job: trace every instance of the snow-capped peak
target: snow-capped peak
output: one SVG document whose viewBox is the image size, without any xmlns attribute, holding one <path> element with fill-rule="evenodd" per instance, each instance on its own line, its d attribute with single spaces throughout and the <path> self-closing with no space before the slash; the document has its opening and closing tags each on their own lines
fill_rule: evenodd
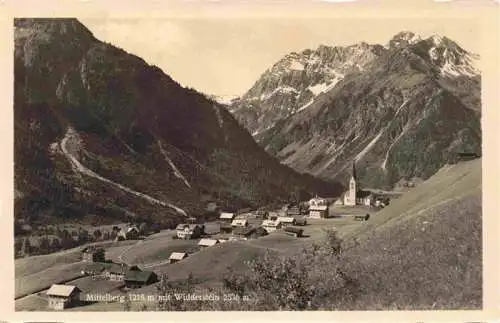
<svg viewBox="0 0 500 323">
<path fill-rule="evenodd" d="M 402 46 L 411 45 L 416 43 L 422 40 L 422 38 L 418 35 L 413 32 L 409 31 L 403 31 L 401 32 L 400 32 L 394 36 L 392 38 L 385 47 L 388 48 L 392 48 Z"/>
</svg>

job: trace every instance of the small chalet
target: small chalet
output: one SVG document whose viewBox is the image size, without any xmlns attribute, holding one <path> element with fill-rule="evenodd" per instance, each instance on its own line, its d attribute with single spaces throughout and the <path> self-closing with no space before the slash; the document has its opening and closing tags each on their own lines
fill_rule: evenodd
<svg viewBox="0 0 500 323">
<path fill-rule="evenodd" d="M 233 231 L 233 235 L 241 237 L 248 238 L 250 237 L 256 233 L 256 228 L 252 227 L 236 227 Z"/>
<path fill-rule="evenodd" d="M 233 229 L 233 226 L 228 222 L 221 222 L 220 225 L 220 232 L 223 233 L 231 233 Z"/>
<path fill-rule="evenodd" d="M 300 228 L 289 226 L 284 229 L 285 233 L 286 233 L 295 237 L 301 237 L 303 236 L 303 232 L 304 230 Z"/>
<path fill-rule="evenodd" d="M 369 191 L 363 190 L 358 190 L 356 196 L 356 204 L 361 205 L 369 206 L 372 205 L 374 199 L 374 195 Z"/>
<path fill-rule="evenodd" d="M 220 215 L 219 219 L 222 221 L 227 222 L 232 222 L 235 216 L 235 214 L 233 213 L 222 212 Z"/>
<path fill-rule="evenodd" d="M 289 217 L 292 217 L 301 215 L 301 211 L 299 206 L 297 205 L 292 205 L 291 207 L 290 205 L 286 211 L 286 215 Z"/>
<path fill-rule="evenodd" d="M 265 209 L 261 208 L 262 209 L 259 209 L 255 212 L 256 218 L 266 219 L 268 217 L 268 213 Z"/>
<path fill-rule="evenodd" d="M 188 254 L 186 253 L 178 252 L 174 252 L 170 255 L 169 259 L 169 263 L 171 264 L 179 261 L 184 259 L 188 257 Z"/>
<path fill-rule="evenodd" d="M 278 221 L 281 222 L 282 226 L 282 227 L 286 227 L 291 226 L 295 224 L 295 219 L 292 217 L 278 217 Z"/>
<path fill-rule="evenodd" d="M 309 207 L 309 217 L 312 218 L 324 218 L 328 217 L 328 204 L 327 200 L 317 196 L 311 199 L 310 199 L 308 203 Z"/>
<path fill-rule="evenodd" d="M 87 247 L 82 250 L 82 261 L 87 262 L 104 262 L 105 260 L 105 250 L 102 248 L 97 248 L 93 246 L 89 246 L 91 247 Z"/>
<path fill-rule="evenodd" d="M 126 264 L 121 264 L 108 262 L 100 263 L 90 263 L 82 270 L 82 274 L 92 276 L 98 276 L 105 279 L 112 281 L 123 281 L 125 274 L 129 268 Z"/>
<path fill-rule="evenodd" d="M 53 284 L 46 293 L 48 297 L 48 307 L 55 310 L 62 310 L 72 306 L 79 302 L 81 290 L 77 287 L 72 285 L 65 285 Z"/>
<path fill-rule="evenodd" d="M 282 228 L 282 225 L 280 221 L 278 220 L 264 220 L 261 226 L 269 233 L 273 232 Z"/>
<path fill-rule="evenodd" d="M 126 239 L 137 239 L 139 236 L 139 230 L 136 226 L 132 226 L 127 228 L 125 233 L 126 237 Z"/>
<path fill-rule="evenodd" d="M 232 221 L 231 225 L 234 227 L 246 227 L 248 225 L 248 221 L 245 219 L 236 219 Z"/>
<path fill-rule="evenodd" d="M 307 225 L 307 221 L 306 217 L 303 217 L 299 218 L 295 218 L 295 225 L 300 226 L 305 226 Z"/>
<path fill-rule="evenodd" d="M 180 239 L 195 239 L 201 236 L 202 232 L 203 232 L 202 227 L 198 224 L 179 224 L 176 228 L 177 237 Z"/>
<path fill-rule="evenodd" d="M 106 279 L 107 279 L 111 281 L 123 281 L 126 273 L 129 269 L 127 265 L 126 264 L 110 263 L 105 263 L 104 266 L 104 270 L 102 276 Z"/>
<path fill-rule="evenodd" d="M 312 218 L 327 218 L 328 216 L 328 205 L 310 205 L 309 208 L 309 217 Z"/>
<path fill-rule="evenodd" d="M 90 263 L 81 271 L 82 275 L 97 276 L 103 275 L 102 274 L 105 268 L 105 264 L 103 263 L 93 262 L 95 263 Z"/>
<path fill-rule="evenodd" d="M 201 239 L 198 244 L 198 246 L 205 247 L 210 247 L 215 245 L 220 242 L 219 241 L 215 239 Z"/>
<path fill-rule="evenodd" d="M 463 161 L 467 161 L 475 159 L 480 158 L 480 155 L 476 153 L 472 152 L 459 152 L 458 154 L 457 152 L 456 160 L 459 162 Z"/>
<path fill-rule="evenodd" d="M 136 267 L 128 270 L 125 275 L 124 280 L 126 287 L 131 288 L 139 288 L 148 285 L 152 284 L 158 281 L 158 277 L 155 273 L 151 271 L 141 270 Z"/>
</svg>

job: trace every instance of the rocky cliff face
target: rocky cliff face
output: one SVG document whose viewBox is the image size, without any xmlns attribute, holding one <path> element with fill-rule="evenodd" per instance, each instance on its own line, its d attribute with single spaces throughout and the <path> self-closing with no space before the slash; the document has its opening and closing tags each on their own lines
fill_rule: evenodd
<svg viewBox="0 0 500 323">
<path fill-rule="evenodd" d="M 164 219 L 173 219 L 200 214 L 206 199 L 212 199 L 228 207 L 268 203 L 277 199 L 286 199 L 293 194 L 336 194 L 341 190 L 339 185 L 315 179 L 307 175 L 299 175 L 267 154 L 239 124 L 225 108 L 195 91 L 182 87 L 157 67 L 149 65 L 141 59 L 111 45 L 99 41 L 76 19 L 15 19 L 15 156 L 16 216 L 38 221 L 55 218 L 71 220 L 93 214 L 103 218 L 125 218 L 146 216 Z"/>
<path fill-rule="evenodd" d="M 424 40 L 409 31 L 397 34 L 386 46 L 363 44 L 341 48 L 321 47 L 315 51 L 306 50 L 300 54 L 289 55 L 268 70 L 243 97 L 231 106 L 232 112 L 240 122 L 248 128 L 263 147 L 296 170 L 331 179 L 345 180 L 352 160 L 357 160 L 360 171 L 359 176 L 363 185 L 389 187 L 404 178 L 428 178 L 458 151 L 481 151 L 480 102 L 480 76 L 477 66 L 478 56 L 466 51 L 448 38 L 436 36 Z M 303 67 L 299 75 L 290 67 L 300 61 Z M 322 58 L 313 65 L 306 63 L 310 56 Z M 265 93 L 275 93 L 269 99 Z M 282 90 L 286 85 L 288 89 L 284 95 Z M 324 90 L 314 92 L 316 88 Z"/>
</svg>

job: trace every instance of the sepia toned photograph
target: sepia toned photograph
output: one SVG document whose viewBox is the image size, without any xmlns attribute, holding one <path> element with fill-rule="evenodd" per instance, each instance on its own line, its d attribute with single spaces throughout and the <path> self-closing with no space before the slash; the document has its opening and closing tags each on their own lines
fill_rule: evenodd
<svg viewBox="0 0 500 323">
<path fill-rule="evenodd" d="M 481 30 L 473 20 L 438 18 L 249 18 L 243 19 L 179 18 L 17 17 L 12 20 L 14 67 L 14 218 L 15 312 L 248 311 L 483 310 L 482 77 Z"/>
</svg>

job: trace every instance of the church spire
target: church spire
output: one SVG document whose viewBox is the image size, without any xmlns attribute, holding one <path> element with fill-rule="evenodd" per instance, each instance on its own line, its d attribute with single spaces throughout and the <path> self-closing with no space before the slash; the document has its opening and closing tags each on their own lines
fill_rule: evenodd
<svg viewBox="0 0 500 323">
<path fill-rule="evenodd" d="M 355 179 L 353 180 L 357 180 L 356 170 L 355 165 L 355 161 L 353 161 L 352 168 L 352 177 Z"/>
</svg>

